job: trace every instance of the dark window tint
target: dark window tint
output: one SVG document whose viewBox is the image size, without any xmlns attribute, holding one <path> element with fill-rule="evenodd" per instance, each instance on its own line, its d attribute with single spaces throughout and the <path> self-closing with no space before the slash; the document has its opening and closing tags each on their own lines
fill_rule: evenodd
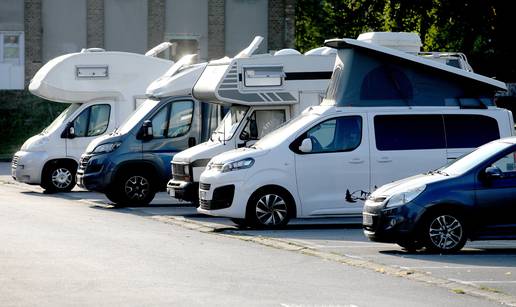
<svg viewBox="0 0 516 307">
<path fill-rule="evenodd" d="M 444 115 L 444 120 L 446 131 L 447 148 L 475 148 L 496 139 L 500 138 L 499 130 L 497 121 L 493 118 L 480 115 Z"/>
<path fill-rule="evenodd" d="M 376 145 L 377 149 L 382 151 L 393 150 L 406 150 L 429 149 L 445 148 L 445 144 L 443 120 L 441 115 L 381 115 L 374 118 Z"/>
<path fill-rule="evenodd" d="M 404 73 L 399 69 L 387 65 L 383 65 L 369 72 L 363 80 L 361 87 L 360 98 L 364 100 L 382 100 L 405 99 L 412 99 L 413 95 L 413 89 L 410 81 Z"/>
</svg>

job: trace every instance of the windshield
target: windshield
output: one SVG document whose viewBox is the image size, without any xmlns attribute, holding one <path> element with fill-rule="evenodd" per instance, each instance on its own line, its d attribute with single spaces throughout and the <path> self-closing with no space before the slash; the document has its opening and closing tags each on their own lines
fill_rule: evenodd
<svg viewBox="0 0 516 307">
<path fill-rule="evenodd" d="M 443 167 L 439 171 L 443 172 L 450 175 L 461 175 L 467 172 L 475 167 L 479 164 L 488 159 L 498 152 L 499 152 L 513 145 L 508 143 L 502 142 L 495 142 L 486 144 L 448 165 Z"/>
<path fill-rule="evenodd" d="M 82 104 L 76 103 L 72 103 L 69 107 L 64 110 L 52 123 L 41 132 L 42 134 L 46 134 L 51 132 L 53 131 L 62 125 L 81 105 Z"/>
<path fill-rule="evenodd" d="M 249 109 L 249 107 L 245 106 L 231 106 L 230 110 L 225 116 L 216 129 L 213 133 L 211 138 L 212 140 L 225 141 L 230 140 L 237 129 L 240 123 Z"/>
<path fill-rule="evenodd" d="M 138 108 L 120 127 L 116 132 L 120 134 L 124 134 L 127 133 L 133 129 L 135 125 L 137 125 L 150 111 L 156 107 L 159 102 L 159 100 L 149 98 L 142 103 Z"/>
<path fill-rule="evenodd" d="M 281 126 L 275 130 L 266 135 L 251 147 L 263 149 L 266 148 L 270 148 L 276 146 L 282 142 L 287 138 L 312 122 L 320 117 L 316 114 L 312 113 L 302 113 L 301 115 L 285 123 Z"/>
</svg>

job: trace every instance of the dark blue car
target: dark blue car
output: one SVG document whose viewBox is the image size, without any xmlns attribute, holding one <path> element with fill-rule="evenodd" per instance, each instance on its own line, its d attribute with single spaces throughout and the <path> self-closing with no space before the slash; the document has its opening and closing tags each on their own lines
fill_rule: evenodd
<svg viewBox="0 0 516 307">
<path fill-rule="evenodd" d="M 408 250 L 415 250 L 425 247 L 430 251 L 445 253 L 455 252 L 461 249 L 468 240 L 500 240 L 516 239 L 516 136 L 494 141 L 482 146 L 452 163 L 437 170 L 398 181 L 382 186 L 371 195 L 365 204 L 363 212 L 363 226 L 365 235 L 373 241 L 396 243 Z"/>
</svg>

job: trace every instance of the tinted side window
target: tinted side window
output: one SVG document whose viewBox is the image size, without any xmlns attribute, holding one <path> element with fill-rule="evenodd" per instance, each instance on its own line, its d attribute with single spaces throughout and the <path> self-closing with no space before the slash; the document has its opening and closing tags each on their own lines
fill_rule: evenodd
<svg viewBox="0 0 516 307">
<path fill-rule="evenodd" d="M 187 134 L 190 129 L 193 117 L 193 110 L 194 106 L 192 101 L 177 101 L 172 103 L 172 108 L 168 125 L 168 131 L 167 136 L 171 138 L 179 137 Z"/>
<path fill-rule="evenodd" d="M 382 151 L 395 150 L 409 150 L 445 148 L 445 138 L 443 120 L 441 115 L 379 115 L 374 118 L 376 145 L 377 149 Z"/>
<path fill-rule="evenodd" d="M 493 118 L 480 115 L 444 115 L 444 120 L 446 131 L 447 148 L 475 148 L 496 139 L 500 138 L 499 130 L 497 121 Z"/>
<path fill-rule="evenodd" d="M 300 142 L 305 138 L 310 138 L 312 141 L 312 153 L 326 153 L 333 152 L 352 151 L 360 145 L 362 136 L 362 118 L 359 116 L 344 116 L 346 117 L 333 118 L 320 123 L 313 127 L 301 137 Z"/>
</svg>

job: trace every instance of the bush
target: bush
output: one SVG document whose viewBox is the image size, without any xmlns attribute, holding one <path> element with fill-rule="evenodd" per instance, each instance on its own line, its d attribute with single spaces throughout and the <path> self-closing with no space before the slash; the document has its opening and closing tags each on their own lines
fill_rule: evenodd
<svg viewBox="0 0 516 307">
<path fill-rule="evenodd" d="M 18 150 L 26 139 L 40 132 L 54 120 L 68 105 L 66 104 L 48 101 L 31 94 L 26 90 L 22 91 L 0 91 L 0 136 L 0 159 L 11 159 L 12 155 Z"/>
</svg>

